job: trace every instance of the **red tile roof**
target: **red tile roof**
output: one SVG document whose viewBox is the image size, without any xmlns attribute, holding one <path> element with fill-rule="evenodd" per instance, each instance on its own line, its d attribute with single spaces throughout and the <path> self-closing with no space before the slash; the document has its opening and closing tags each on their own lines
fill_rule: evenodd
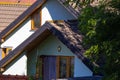
<svg viewBox="0 0 120 80">
<path fill-rule="evenodd" d="M 18 4 L 0 4 L 0 32 L 4 29 L 11 23 L 20 15 L 30 6 Z"/>
<path fill-rule="evenodd" d="M 28 77 L 26 76 L 14 75 L 0 75 L 0 80 L 28 80 Z"/>
<path fill-rule="evenodd" d="M 32 4 L 37 0 L 0 0 L 0 2 L 4 2 L 11 3 L 25 3 L 26 4 L 27 3 Z"/>
</svg>

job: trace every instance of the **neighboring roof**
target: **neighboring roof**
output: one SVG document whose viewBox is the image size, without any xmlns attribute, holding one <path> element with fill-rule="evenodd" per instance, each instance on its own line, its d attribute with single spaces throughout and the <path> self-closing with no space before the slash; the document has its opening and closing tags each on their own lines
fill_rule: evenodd
<svg viewBox="0 0 120 80">
<path fill-rule="evenodd" d="M 0 3 L 5 3 L 16 4 L 16 3 L 23 4 L 32 4 L 37 0 L 0 0 Z"/>
<path fill-rule="evenodd" d="M 2 39 L 3 38 L 4 38 L 17 27 L 18 27 L 19 23 L 20 24 L 27 18 L 36 10 L 41 6 L 44 5 L 42 4 L 46 2 L 46 0 L 37 0 L 36 2 L 25 11 L 23 11 L 25 12 L 21 15 L 14 21 L 8 26 L 6 26 L 8 27 L 4 29 L 0 34 L 0 43 Z M 78 16 L 79 13 L 71 7 L 69 6 L 64 6 L 64 4 L 63 4 L 65 0 L 58 0 L 61 4 L 62 5 L 73 15 L 77 20 Z"/>
<path fill-rule="evenodd" d="M 3 30 L 11 23 L 20 15 L 30 6 L 25 5 L 15 4 L 0 4 L 0 32 Z"/>
<path fill-rule="evenodd" d="M 53 35 L 55 36 L 67 47 L 76 55 L 86 64 L 86 57 L 85 59 L 83 52 L 84 54 L 84 50 L 82 46 L 81 47 L 82 39 L 82 35 L 80 35 L 78 30 L 76 26 L 77 26 L 78 22 L 75 20 L 70 20 L 68 21 L 59 21 L 47 22 L 33 34 L 26 40 L 15 49 L 12 51 L 4 58 L 0 61 L 0 67 L 4 67 L 8 64 L 14 59 L 18 56 L 24 51 L 29 51 L 45 40 L 48 36 L 52 34 Z"/>
</svg>

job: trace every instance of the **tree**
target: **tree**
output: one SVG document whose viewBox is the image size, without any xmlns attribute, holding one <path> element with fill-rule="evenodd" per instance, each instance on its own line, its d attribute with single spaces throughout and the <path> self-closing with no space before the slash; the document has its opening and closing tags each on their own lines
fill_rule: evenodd
<svg viewBox="0 0 120 80">
<path fill-rule="evenodd" d="M 79 27 L 80 31 L 84 36 L 83 45 L 86 50 L 85 55 L 86 53 L 86 57 L 88 57 L 95 66 L 94 68 L 95 74 L 100 73 L 104 75 L 104 79 L 107 80 L 120 80 L 120 68 L 119 70 L 120 64 L 120 0 L 97 0 L 99 2 L 95 3 L 96 0 L 71 0 L 67 0 L 67 3 L 76 3 L 76 8 L 77 6 L 81 7 L 81 12 L 79 18 Z"/>
</svg>

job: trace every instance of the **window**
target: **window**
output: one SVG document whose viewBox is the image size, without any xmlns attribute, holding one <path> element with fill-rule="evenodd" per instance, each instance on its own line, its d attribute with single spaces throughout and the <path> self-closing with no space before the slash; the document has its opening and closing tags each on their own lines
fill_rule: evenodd
<svg viewBox="0 0 120 80">
<path fill-rule="evenodd" d="M 41 26 L 41 10 L 39 9 L 36 11 L 35 11 L 31 17 L 31 29 L 34 30 L 35 30 Z"/>
<path fill-rule="evenodd" d="M 36 78 L 42 80 L 48 80 L 57 79 L 55 78 L 59 79 L 73 77 L 74 75 L 74 57 L 70 56 L 41 56 L 37 58 L 36 71 Z"/>
<path fill-rule="evenodd" d="M 73 77 L 74 73 L 74 57 L 66 57 L 61 56 L 57 57 L 57 78 L 64 78 Z"/>
<path fill-rule="evenodd" d="M 7 55 L 8 55 L 9 52 L 12 51 L 12 48 L 8 47 L 10 48 L 2 48 L 2 58 L 3 58 Z"/>
</svg>

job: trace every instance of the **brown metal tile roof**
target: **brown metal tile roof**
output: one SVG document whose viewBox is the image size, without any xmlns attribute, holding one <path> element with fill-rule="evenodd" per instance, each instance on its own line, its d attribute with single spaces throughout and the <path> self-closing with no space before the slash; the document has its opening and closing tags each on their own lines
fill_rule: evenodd
<svg viewBox="0 0 120 80">
<path fill-rule="evenodd" d="M 20 15 L 30 6 L 18 4 L 0 4 L 0 32 L 3 30 L 11 23 Z"/>
<path fill-rule="evenodd" d="M 69 20 L 67 21 L 54 21 L 50 23 L 50 22 L 47 23 L 47 27 L 48 25 L 51 29 L 50 30 L 52 33 L 53 34 L 57 37 L 58 37 L 60 41 L 68 47 L 71 51 L 82 59 L 85 58 L 83 56 L 84 50 L 82 46 L 81 47 L 82 39 L 83 36 L 79 34 L 78 23 L 78 21 L 76 20 Z"/>
</svg>

